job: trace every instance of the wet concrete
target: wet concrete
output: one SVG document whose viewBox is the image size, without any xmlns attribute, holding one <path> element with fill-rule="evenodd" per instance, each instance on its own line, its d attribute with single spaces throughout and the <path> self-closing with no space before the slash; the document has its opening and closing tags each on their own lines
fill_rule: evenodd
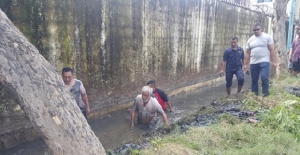
<svg viewBox="0 0 300 155">
<path fill-rule="evenodd" d="M 99 138 L 102 144 L 106 151 L 110 150 L 114 150 L 120 147 L 129 142 L 139 142 L 142 135 L 154 130 L 146 126 L 136 125 L 133 130 L 129 128 L 130 118 L 130 113 L 126 110 L 122 110 L 106 116 L 102 118 L 95 119 L 88 121 L 95 133 Z M 204 86 L 190 92 L 186 92 L 169 98 L 169 99 L 175 110 L 173 113 L 167 112 L 170 123 L 174 123 L 184 117 L 191 115 L 200 110 L 203 106 L 210 105 L 212 101 L 220 98 L 226 96 L 225 85 L 225 81 L 219 81 L 221 82 L 216 82 L 208 86 Z M 2 155 L 24 155 L 22 154 L 31 155 L 46 155 L 50 154 L 50 152 L 45 144 L 42 140 L 34 140 L 36 141 L 27 142 L 15 147 L 5 150 L 1 150 L 0 153 Z M 244 89 L 245 90 L 250 88 L 250 77 L 246 77 Z M 232 91 L 233 95 L 236 91 L 237 84 L 238 83 L 234 82 Z M 158 127 L 163 124 L 161 120 L 160 122 L 159 120 Z"/>
</svg>

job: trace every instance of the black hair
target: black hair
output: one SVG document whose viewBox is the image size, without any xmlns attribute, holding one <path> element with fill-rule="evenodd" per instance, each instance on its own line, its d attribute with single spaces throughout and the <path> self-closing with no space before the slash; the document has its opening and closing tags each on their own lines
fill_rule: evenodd
<svg viewBox="0 0 300 155">
<path fill-rule="evenodd" d="M 231 40 L 237 40 L 238 42 L 238 37 L 234 36 L 234 38 L 233 36 Z"/>
<path fill-rule="evenodd" d="M 147 85 L 151 84 L 155 85 L 155 80 L 151 80 L 147 82 Z"/>
<path fill-rule="evenodd" d="M 256 23 L 252 26 L 257 27 L 255 26 L 260 26 L 261 28 L 261 24 L 260 23 Z"/>
<path fill-rule="evenodd" d="M 68 67 L 64 67 L 62 70 L 62 74 L 65 72 L 71 72 L 73 75 L 74 72 L 72 68 Z"/>
</svg>

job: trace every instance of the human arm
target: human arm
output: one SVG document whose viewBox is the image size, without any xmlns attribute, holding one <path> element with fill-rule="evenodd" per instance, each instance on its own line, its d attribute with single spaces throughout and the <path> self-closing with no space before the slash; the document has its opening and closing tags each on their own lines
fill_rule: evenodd
<svg viewBox="0 0 300 155">
<path fill-rule="evenodd" d="M 131 128 L 135 127 L 134 126 L 134 121 L 136 116 L 137 102 L 135 99 L 133 107 L 130 111 L 131 115 L 130 129 Z"/>
<path fill-rule="evenodd" d="M 166 102 L 169 107 L 171 112 L 173 112 L 174 111 L 172 106 L 171 105 L 169 101 Z"/>
<path fill-rule="evenodd" d="M 169 125 L 168 119 L 166 114 L 163 112 L 161 115 L 165 124 L 168 125 Z"/>
<path fill-rule="evenodd" d="M 162 90 L 160 89 L 156 89 L 156 90 L 158 94 L 165 103 L 166 104 L 167 104 L 170 109 L 171 113 L 173 111 L 173 107 L 172 107 L 170 102 L 169 102 L 167 94 Z"/>
<path fill-rule="evenodd" d="M 241 61 L 242 67 L 244 64 L 245 53 L 243 49 L 242 50 L 241 57 Z"/>
<path fill-rule="evenodd" d="M 290 56 L 292 48 L 289 48 L 291 49 L 287 51 L 287 55 L 289 55 Z"/>
<path fill-rule="evenodd" d="M 80 83 L 80 88 L 81 98 L 84 103 L 86 106 L 86 114 L 89 115 L 90 114 L 90 110 L 88 98 L 85 88 L 82 82 L 80 80 L 81 85 Z"/>
<path fill-rule="evenodd" d="M 291 49 L 291 52 L 289 60 L 291 62 L 293 61 L 292 57 L 293 58 L 294 51 L 295 50 Z"/>
<path fill-rule="evenodd" d="M 83 101 L 86 105 L 86 114 L 89 115 L 90 113 L 90 109 L 88 99 L 87 94 L 81 94 L 81 97 Z"/>
<path fill-rule="evenodd" d="M 276 68 L 276 55 L 274 51 L 274 43 L 271 44 L 270 45 L 269 43 L 268 48 L 270 52 L 270 57 L 272 65 L 272 67 Z"/>
<path fill-rule="evenodd" d="M 135 110 L 131 110 L 130 113 L 131 111 L 131 117 L 130 128 L 133 128 L 134 127 L 134 123 L 135 115 L 136 115 Z"/>
<path fill-rule="evenodd" d="M 156 112 L 160 113 L 163 119 L 164 123 L 168 125 L 168 120 L 167 116 L 161 106 L 158 102 L 157 100 L 154 100 L 153 104 L 154 104 L 156 111 Z"/>
<path fill-rule="evenodd" d="M 221 75 L 224 74 L 224 69 L 226 65 L 226 61 L 222 61 L 221 69 L 220 73 Z"/>
<path fill-rule="evenodd" d="M 227 54 L 225 53 L 227 53 L 225 49 L 223 56 L 222 62 L 221 65 L 221 69 L 220 73 L 221 75 L 224 74 L 224 70 L 226 65 L 227 58 Z"/>
<path fill-rule="evenodd" d="M 244 62 L 243 69 L 244 71 L 248 71 L 248 67 L 250 59 L 250 55 L 251 51 L 250 49 L 246 49 L 244 56 Z"/>
</svg>

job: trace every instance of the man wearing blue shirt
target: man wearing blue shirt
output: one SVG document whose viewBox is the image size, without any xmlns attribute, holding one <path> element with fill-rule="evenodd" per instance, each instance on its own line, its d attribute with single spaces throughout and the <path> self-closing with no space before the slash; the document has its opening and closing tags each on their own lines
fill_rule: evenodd
<svg viewBox="0 0 300 155">
<path fill-rule="evenodd" d="M 227 48 L 224 53 L 223 56 L 223 58 L 220 75 L 224 74 L 224 69 L 225 67 L 226 78 L 226 90 L 229 97 L 231 93 L 231 90 L 233 75 L 236 75 L 238 82 L 238 89 L 237 91 L 238 95 L 241 91 L 244 83 L 244 75 L 242 67 L 243 66 L 244 58 L 244 52 L 243 48 L 239 47 L 238 44 L 238 39 L 237 37 L 233 37 L 231 40 L 231 47 Z"/>
</svg>

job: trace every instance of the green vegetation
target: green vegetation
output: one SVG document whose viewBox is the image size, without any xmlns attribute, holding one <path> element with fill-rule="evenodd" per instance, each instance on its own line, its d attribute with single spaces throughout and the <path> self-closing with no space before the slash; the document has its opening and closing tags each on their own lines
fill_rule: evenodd
<svg viewBox="0 0 300 155">
<path fill-rule="evenodd" d="M 249 123 L 245 120 L 241 120 L 233 116 L 226 114 L 220 116 L 219 123 L 206 127 L 193 127 L 183 134 L 180 128 L 175 126 L 169 135 L 162 137 L 154 137 L 151 141 L 154 147 L 139 151 L 135 150 L 130 152 L 133 154 L 165 154 L 176 154 L 180 155 L 185 154 L 197 155 L 201 154 L 226 155 L 237 155 L 241 154 L 246 155 L 270 155 L 279 154 L 298 155 L 300 151 L 300 143 L 299 139 L 300 135 L 300 98 L 285 92 L 285 86 L 292 86 L 297 87 L 300 83 L 298 78 L 290 77 L 286 74 L 286 75 L 272 80 L 272 84 L 270 90 L 271 95 L 267 97 L 256 96 L 250 93 L 246 94 L 243 103 L 243 108 L 257 111 L 261 114 L 258 116 L 260 121 L 256 123 Z"/>
</svg>

